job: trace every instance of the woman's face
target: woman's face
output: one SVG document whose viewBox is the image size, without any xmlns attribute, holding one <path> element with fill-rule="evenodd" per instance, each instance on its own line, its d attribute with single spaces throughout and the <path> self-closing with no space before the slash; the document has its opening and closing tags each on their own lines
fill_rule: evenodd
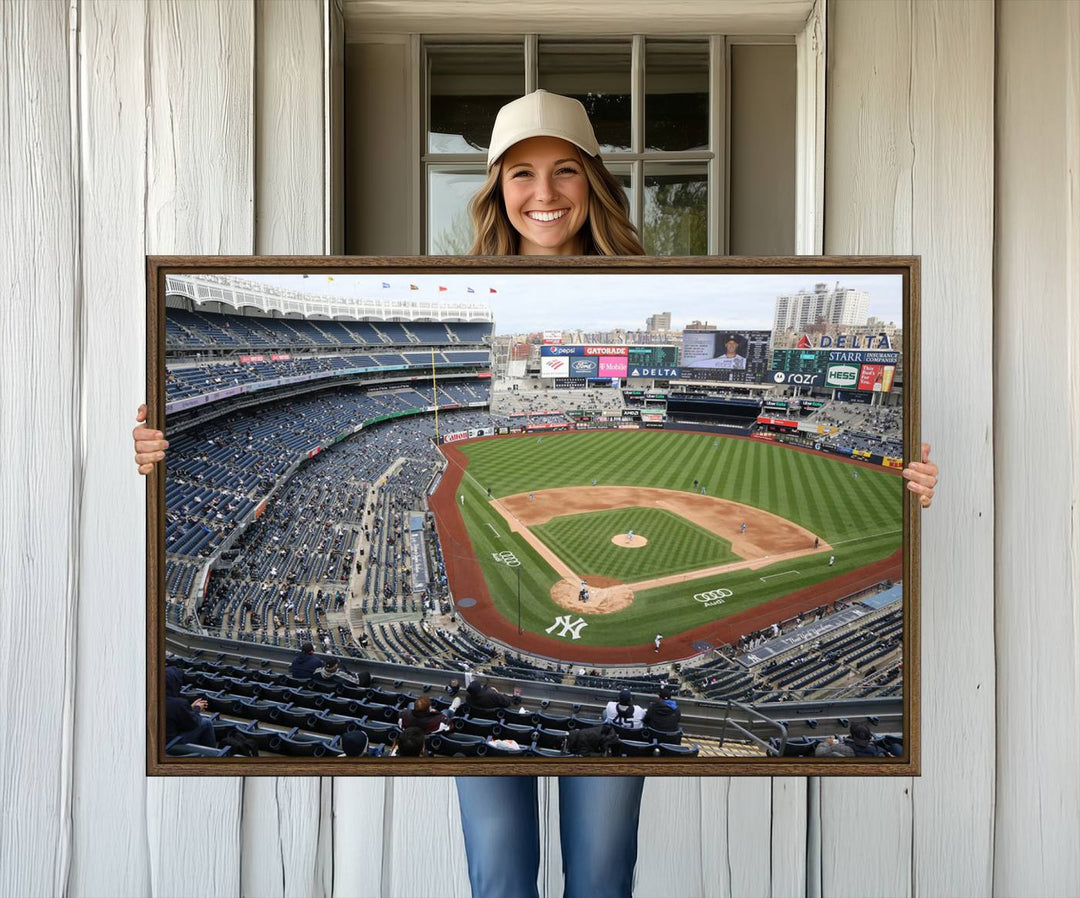
<svg viewBox="0 0 1080 898">
<path fill-rule="evenodd" d="M 503 156 L 500 180 L 503 199 L 510 223 L 520 236 L 519 252 L 523 255 L 579 255 L 583 246 L 579 234 L 587 219 L 589 188 L 578 149 L 571 143 L 555 137 L 532 137 L 513 145 Z"/>
</svg>

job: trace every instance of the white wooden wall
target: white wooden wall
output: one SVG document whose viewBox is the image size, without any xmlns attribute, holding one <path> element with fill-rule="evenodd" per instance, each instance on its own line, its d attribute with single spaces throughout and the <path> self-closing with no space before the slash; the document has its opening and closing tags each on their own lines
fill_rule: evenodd
<svg viewBox="0 0 1080 898">
<path fill-rule="evenodd" d="M 130 459 L 131 413 L 144 396 L 144 253 L 323 253 L 335 233 L 326 54 L 341 31 L 335 3 L 322 0 L 4 0 L 0 6 L 0 184 L 0 341 L 0 611 L 0 896 L 465 896 L 468 891 L 453 783 L 445 779 L 145 779 L 143 772 L 144 661 L 143 486 Z M 1080 3 L 833 0 L 829 5 L 824 250 L 839 253 L 917 253 L 923 255 L 923 428 L 944 471 L 939 498 L 923 524 L 923 777 L 916 779 L 653 779 L 645 790 L 637 893 L 642 896 L 1076 894 L 1080 883 L 1080 523 L 1077 519 L 1080 444 Z M 556 789 L 544 782 L 546 895 L 560 895 Z"/>
</svg>

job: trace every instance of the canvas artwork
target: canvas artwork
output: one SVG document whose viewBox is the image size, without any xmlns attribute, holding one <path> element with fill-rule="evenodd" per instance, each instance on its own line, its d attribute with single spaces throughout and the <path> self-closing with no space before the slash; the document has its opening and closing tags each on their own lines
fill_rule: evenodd
<svg viewBox="0 0 1080 898">
<path fill-rule="evenodd" d="M 170 441 L 166 463 L 151 481 L 148 613 L 148 766 L 152 773 L 391 773 L 908 774 L 918 773 L 918 518 L 900 470 L 918 455 L 918 259 L 628 260 L 149 259 L 150 392 L 155 419 Z"/>
</svg>

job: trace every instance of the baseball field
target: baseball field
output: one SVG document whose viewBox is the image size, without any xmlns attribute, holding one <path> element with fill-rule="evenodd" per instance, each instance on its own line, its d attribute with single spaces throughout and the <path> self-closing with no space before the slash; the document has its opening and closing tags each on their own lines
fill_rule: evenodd
<svg viewBox="0 0 1080 898">
<path fill-rule="evenodd" d="M 903 480 L 896 473 L 766 441 L 669 431 L 593 431 L 483 439 L 444 447 L 449 463 L 436 513 L 453 591 L 460 600 L 463 588 L 477 600 L 476 610 L 494 610 L 516 636 L 519 610 L 522 629 L 550 655 L 556 643 L 571 644 L 574 658 L 586 647 L 652 647 L 653 636 L 709 638 L 710 626 L 783 598 L 857 581 L 856 573 L 880 571 L 886 559 L 895 568 L 901 543 Z M 583 581 L 589 590 L 589 602 L 580 600 Z"/>
</svg>

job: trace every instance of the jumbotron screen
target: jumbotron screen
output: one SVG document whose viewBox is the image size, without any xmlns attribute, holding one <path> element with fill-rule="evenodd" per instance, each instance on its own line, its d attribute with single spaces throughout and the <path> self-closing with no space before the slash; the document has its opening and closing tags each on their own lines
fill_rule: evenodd
<svg viewBox="0 0 1080 898">
<path fill-rule="evenodd" d="M 684 331 L 680 375 L 684 379 L 747 383 L 761 382 L 769 366 L 771 331 L 763 330 L 750 331 L 732 329 L 712 331 Z"/>
</svg>

